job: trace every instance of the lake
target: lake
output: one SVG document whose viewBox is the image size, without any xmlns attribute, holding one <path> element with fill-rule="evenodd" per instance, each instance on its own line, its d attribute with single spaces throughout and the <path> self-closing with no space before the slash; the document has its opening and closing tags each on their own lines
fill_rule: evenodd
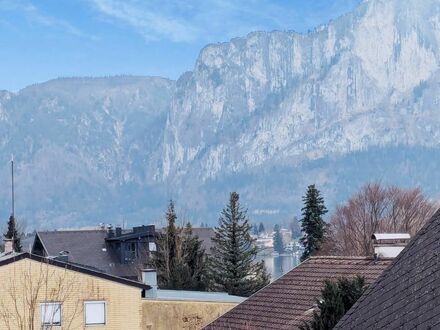
<svg viewBox="0 0 440 330">
<path fill-rule="evenodd" d="M 294 255 L 286 255 L 276 256 L 268 255 L 266 256 L 260 256 L 259 260 L 264 260 L 267 269 L 271 275 L 271 281 L 273 281 L 286 273 L 295 267 L 300 263 L 300 256 Z"/>
</svg>

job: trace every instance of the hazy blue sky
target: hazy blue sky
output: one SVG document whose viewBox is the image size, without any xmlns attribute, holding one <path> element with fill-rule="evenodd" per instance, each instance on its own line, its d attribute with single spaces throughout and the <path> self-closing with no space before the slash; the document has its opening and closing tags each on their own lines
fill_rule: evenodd
<svg viewBox="0 0 440 330">
<path fill-rule="evenodd" d="M 172 0 L 0 0 L 0 89 L 17 90 L 27 85 L 58 77 L 75 76 L 97 76 L 123 74 L 146 75 L 157 75 L 175 79 L 186 70 L 191 70 L 201 48 L 208 43 L 224 42 L 235 36 L 243 36 L 252 31 L 291 30 L 304 32 L 352 10 L 361 0 Z"/>
</svg>

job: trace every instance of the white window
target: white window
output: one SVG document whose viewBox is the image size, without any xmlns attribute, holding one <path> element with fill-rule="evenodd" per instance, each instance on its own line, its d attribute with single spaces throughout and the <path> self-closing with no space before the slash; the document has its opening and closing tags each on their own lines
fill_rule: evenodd
<svg viewBox="0 0 440 330">
<path fill-rule="evenodd" d="M 61 303 L 44 303 L 40 305 L 41 317 L 41 322 L 43 326 L 61 326 Z"/>
<path fill-rule="evenodd" d="M 90 302 L 85 302 L 85 321 L 86 325 L 102 325 L 106 324 L 106 303 L 103 301 L 88 301 Z"/>
</svg>

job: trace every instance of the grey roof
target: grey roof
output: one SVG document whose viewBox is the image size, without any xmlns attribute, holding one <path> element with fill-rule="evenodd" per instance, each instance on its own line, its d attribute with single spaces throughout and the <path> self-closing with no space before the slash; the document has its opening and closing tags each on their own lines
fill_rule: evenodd
<svg viewBox="0 0 440 330">
<path fill-rule="evenodd" d="M 159 300 L 186 301 L 199 301 L 208 302 L 231 303 L 239 303 L 243 302 L 246 298 L 237 296 L 230 295 L 224 292 L 208 292 L 196 291 L 174 290 L 166 290 L 159 289 L 157 292 L 157 298 L 154 298 Z"/>
<path fill-rule="evenodd" d="M 193 227 L 192 230 L 193 235 L 197 235 L 202 242 L 202 245 L 205 249 L 206 253 L 210 253 L 210 248 L 214 245 L 211 239 L 215 236 L 215 232 L 213 228 L 205 228 Z M 163 232 L 165 228 L 162 228 L 158 231 Z"/>
<path fill-rule="evenodd" d="M 334 329 L 440 329 L 440 209 L 432 218 L 418 233 L 392 264 L 365 293 L 341 320 Z"/>
<path fill-rule="evenodd" d="M 112 274 L 117 276 L 128 277 L 137 277 L 137 270 L 131 265 L 119 263 L 116 256 L 107 245 L 105 240 L 107 233 L 105 230 L 68 230 L 64 231 L 48 231 L 36 232 L 49 256 L 58 256 L 61 251 L 69 251 L 69 262 L 92 267 L 103 272 Z"/>
<path fill-rule="evenodd" d="M 213 228 L 193 228 L 192 230 L 193 234 L 198 236 L 201 241 L 202 239 L 202 245 L 205 249 L 207 253 L 210 253 L 210 250 L 213 245 L 213 243 L 211 239 L 213 238 L 215 233 Z"/>
</svg>

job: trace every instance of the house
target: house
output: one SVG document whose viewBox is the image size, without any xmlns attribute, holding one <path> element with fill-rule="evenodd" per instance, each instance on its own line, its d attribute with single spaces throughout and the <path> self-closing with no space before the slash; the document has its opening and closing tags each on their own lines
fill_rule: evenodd
<svg viewBox="0 0 440 330">
<path fill-rule="evenodd" d="M 90 327 L 97 329 L 117 330 L 124 329 L 136 330 L 145 328 L 142 324 L 142 297 L 144 292 L 152 289 L 148 285 L 76 265 L 28 253 L 7 252 L 0 256 L 0 277 L 2 281 L 0 288 L 0 328 L 9 330 L 18 329 L 82 329 Z"/>
<path fill-rule="evenodd" d="M 209 254 L 214 244 L 212 240 L 215 236 L 215 232 L 213 228 L 205 227 L 193 227 L 192 229 L 192 233 L 195 237 L 196 235 L 202 243 L 202 247 L 206 250 L 204 251 Z M 157 232 L 163 233 L 164 232 L 166 228 L 161 228 L 157 230 L 159 231 Z"/>
<path fill-rule="evenodd" d="M 158 289 L 156 297 L 146 297 L 143 301 L 143 323 L 147 329 L 162 330 L 200 329 L 204 326 L 239 304 L 246 299 L 242 297 L 231 296 L 226 293 L 214 292 L 183 291 L 179 290 L 162 290 Z"/>
<path fill-rule="evenodd" d="M 320 296 L 326 279 L 335 279 L 339 277 L 354 277 L 358 275 L 364 276 L 367 283 L 371 283 L 378 278 L 383 271 L 391 264 L 392 259 L 378 259 L 362 257 L 345 257 L 319 256 L 308 259 L 295 268 L 256 293 L 242 303 L 237 306 L 205 327 L 205 329 L 244 329 L 248 330 L 253 329 L 297 329 L 311 318 L 316 305 L 316 301 Z"/>
<path fill-rule="evenodd" d="M 89 267 L 98 271 L 121 277 L 135 280 L 140 279 L 141 269 L 143 264 L 148 261 L 150 252 L 155 250 L 156 235 L 154 225 L 134 227 L 131 231 L 123 230 L 119 227 L 114 228 L 104 228 L 93 230 L 74 230 L 52 231 L 41 231 L 37 232 L 32 246 L 31 253 L 39 256 L 62 259 L 71 263 Z"/>
<path fill-rule="evenodd" d="M 396 259 L 390 268 L 383 273 L 346 314 L 334 329 L 385 329 L 389 330 L 398 329 L 440 329 L 440 209 L 416 235 Z"/>
</svg>

